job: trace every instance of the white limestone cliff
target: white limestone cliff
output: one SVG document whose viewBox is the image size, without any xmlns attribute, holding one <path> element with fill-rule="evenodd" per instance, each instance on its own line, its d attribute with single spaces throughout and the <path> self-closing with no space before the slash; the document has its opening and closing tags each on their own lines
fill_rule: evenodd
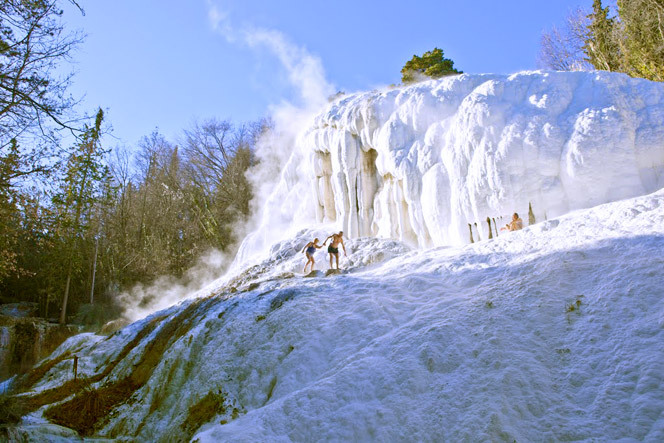
<svg viewBox="0 0 664 443">
<path fill-rule="evenodd" d="M 341 97 L 316 117 L 312 126 L 301 134 L 265 212 L 268 216 L 255 236 L 272 241 L 284 230 L 276 220 L 292 217 L 291 226 L 311 225 L 314 220 L 333 223 L 351 238 L 361 236 L 394 238 L 421 247 L 468 243 L 471 224 L 475 240 L 488 238 L 487 218 L 502 227 L 515 210 L 526 220 L 530 203 L 537 221 L 565 214 L 570 211 L 652 192 L 664 186 L 664 85 L 615 73 L 599 72 L 524 72 L 511 75 L 460 75 L 386 90 L 358 93 Z"/>
</svg>

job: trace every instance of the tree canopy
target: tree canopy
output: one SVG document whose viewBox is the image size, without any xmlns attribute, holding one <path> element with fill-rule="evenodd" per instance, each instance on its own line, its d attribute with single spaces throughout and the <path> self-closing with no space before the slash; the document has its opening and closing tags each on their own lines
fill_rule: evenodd
<svg viewBox="0 0 664 443">
<path fill-rule="evenodd" d="M 634 77 L 640 77 L 656 81 L 664 81 L 664 0 L 618 0 L 613 14 L 609 6 L 604 6 L 601 0 L 593 0 L 592 12 L 569 16 L 564 30 L 560 31 L 556 28 L 543 34 L 541 42 L 540 59 L 544 68 L 562 70 L 595 69 L 626 73 Z"/>
<path fill-rule="evenodd" d="M 270 129 L 270 122 L 262 121 L 237 125 L 211 118 L 184 131 L 179 141 L 167 141 L 157 130 L 134 146 L 106 148 L 102 135 L 109 124 L 100 109 L 94 118 L 83 117 L 68 91 L 73 77 L 60 74 L 83 36 L 66 28 L 61 7 L 68 2 L 78 6 L 75 0 L 6 0 L 0 2 L 0 303 L 37 302 L 40 316 L 65 322 L 97 323 L 115 314 L 113 307 L 125 290 L 163 277 L 186 278 L 188 270 L 211 249 L 231 252 L 238 239 L 238 226 L 249 216 L 252 187 L 244 173 L 257 162 L 253 150 L 259 136 Z"/>
<path fill-rule="evenodd" d="M 70 76 L 61 76 L 56 74 L 57 67 L 64 61 L 68 59 L 71 53 L 82 40 L 82 36 L 75 32 L 66 32 L 61 20 L 62 12 L 58 0 L 21 1 L 11 0 L 0 2 L 0 147 L 7 147 L 11 139 L 18 138 L 19 140 L 27 135 L 43 137 L 52 139 L 56 130 L 64 128 L 75 130 L 74 124 L 75 118 L 69 113 L 74 102 L 66 92 L 70 82 Z"/>
<path fill-rule="evenodd" d="M 620 29 L 622 36 L 618 42 L 621 52 L 624 71 L 631 75 L 658 81 L 664 81 L 664 0 L 618 0 L 617 4 L 621 23 Z"/>
<path fill-rule="evenodd" d="M 620 48 L 618 44 L 619 39 L 616 35 L 617 20 L 609 15 L 609 7 L 602 7 L 601 0 L 594 0 L 592 13 L 588 16 L 590 20 L 587 26 L 587 31 L 585 43 L 583 47 L 588 62 L 598 69 L 612 71 L 620 71 Z"/>
<path fill-rule="evenodd" d="M 435 48 L 431 51 L 425 52 L 421 57 L 416 55 L 404 65 L 401 70 L 402 78 L 402 82 L 406 84 L 420 81 L 426 78 L 438 78 L 449 75 L 459 74 L 463 73 L 454 68 L 454 62 L 450 59 L 444 57 L 443 49 Z"/>
</svg>

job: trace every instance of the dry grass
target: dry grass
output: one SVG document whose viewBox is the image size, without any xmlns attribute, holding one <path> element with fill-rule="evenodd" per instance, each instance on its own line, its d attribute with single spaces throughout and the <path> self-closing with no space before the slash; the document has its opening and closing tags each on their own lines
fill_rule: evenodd
<svg viewBox="0 0 664 443">
<path fill-rule="evenodd" d="M 18 423 L 21 419 L 20 410 L 20 406 L 16 403 L 16 399 L 10 396 L 2 394 L 4 395 L 0 395 L 0 425 L 7 424 L 14 424 Z"/>
<path fill-rule="evenodd" d="M 71 379 L 59 386 L 45 390 L 37 394 L 30 396 L 18 396 L 15 398 L 22 416 L 37 409 L 45 405 L 59 402 L 89 386 L 93 383 L 98 382 L 108 375 L 127 354 L 144 338 L 152 332 L 156 327 L 165 317 L 157 317 L 150 322 L 140 331 L 136 335 L 104 369 L 101 373 L 90 377 L 82 377 L 75 380 Z M 15 389 L 20 392 L 29 389 L 47 373 L 53 366 L 70 357 L 70 352 L 68 351 L 57 358 L 46 362 L 28 373 L 19 383 Z"/>
<path fill-rule="evenodd" d="M 181 425 L 181 429 L 186 433 L 187 440 L 191 438 L 197 429 L 198 429 L 204 424 L 209 422 L 218 414 L 226 414 L 225 398 L 220 390 L 217 394 L 210 390 L 203 398 L 189 408 L 187 417 Z"/>
<path fill-rule="evenodd" d="M 166 349 L 190 330 L 199 311 L 204 309 L 212 299 L 201 299 L 193 302 L 184 310 L 163 326 L 154 339 L 147 343 L 139 361 L 128 376 L 118 381 L 112 382 L 96 389 L 86 389 L 79 393 L 73 398 L 63 403 L 52 406 L 46 410 L 45 416 L 54 423 L 74 429 L 83 435 L 90 435 L 97 428 L 99 423 L 116 407 L 124 403 L 149 380 L 154 370 L 161 360 Z M 118 356 L 114 361 L 113 367 L 122 359 Z M 111 370 L 105 370 L 99 379 L 108 374 Z M 159 405 L 150 405 L 156 409 Z"/>
<path fill-rule="evenodd" d="M 62 385 L 51 389 L 45 390 L 35 395 L 29 396 L 16 396 L 15 399 L 20 408 L 21 416 L 36 410 L 45 405 L 61 401 L 82 389 L 90 384 L 88 380 L 80 378 L 76 380 L 69 380 Z"/>
<path fill-rule="evenodd" d="M 132 383 L 131 376 L 120 381 L 95 389 L 85 389 L 72 399 L 59 405 L 47 409 L 44 414 L 51 422 L 65 426 L 75 430 L 82 435 L 90 435 L 99 421 L 106 416 L 115 406 L 124 402 L 140 387 Z"/>
</svg>

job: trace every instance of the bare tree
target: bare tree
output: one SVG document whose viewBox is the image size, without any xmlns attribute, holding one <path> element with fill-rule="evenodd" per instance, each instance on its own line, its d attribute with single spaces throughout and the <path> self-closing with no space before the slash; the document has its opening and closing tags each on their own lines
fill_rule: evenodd
<svg viewBox="0 0 664 443">
<path fill-rule="evenodd" d="M 71 76 L 56 77 L 55 70 L 62 61 L 68 60 L 72 50 L 83 40 L 80 33 L 66 33 L 61 22 L 62 11 L 58 6 L 58 0 L 41 0 L 35 1 L 5 0 L 0 5 L 0 108 L 0 142 L 3 147 L 13 138 L 18 138 L 27 132 L 47 137 L 53 137 L 52 127 L 74 129 L 72 119 L 68 112 L 74 101 L 66 94 Z"/>
<path fill-rule="evenodd" d="M 187 160 L 190 178 L 196 185 L 209 189 L 218 187 L 226 169 L 237 148 L 238 138 L 234 127 L 230 122 L 211 119 L 200 123 L 195 123 L 191 129 L 184 131 L 184 154 Z"/>
<path fill-rule="evenodd" d="M 184 172 L 188 181 L 187 187 L 191 210 L 194 217 L 208 241 L 222 249 L 233 243 L 231 236 L 232 225 L 249 214 L 249 203 L 253 196 L 250 184 L 245 176 L 247 169 L 255 162 L 253 148 L 259 136 L 269 126 L 269 122 L 262 121 L 240 125 L 234 125 L 228 121 L 213 119 L 194 124 L 191 129 L 185 131 L 182 143 L 183 147 Z"/>
<path fill-rule="evenodd" d="M 540 52 L 538 56 L 538 65 L 542 68 L 563 71 L 589 70 L 593 68 L 586 60 L 583 48 L 585 41 L 588 23 L 587 13 L 580 9 L 578 9 L 569 13 L 564 24 L 561 28 L 554 26 L 548 31 L 543 32 L 540 44 Z"/>
</svg>

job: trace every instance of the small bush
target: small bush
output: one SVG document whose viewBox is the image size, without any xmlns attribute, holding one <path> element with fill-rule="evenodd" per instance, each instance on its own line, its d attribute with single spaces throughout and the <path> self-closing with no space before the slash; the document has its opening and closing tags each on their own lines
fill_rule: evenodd
<svg viewBox="0 0 664 443">
<path fill-rule="evenodd" d="M 419 81 L 428 78 L 438 78 L 449 75 L 459 74 L 463 73 L 454 68 L 454 62 L 450 59 L 445 58 L 443 51 L 439 48 L 435 48 L 431 51 L 425 52 L 421 57 L 416 55 L 404 65 L 401 71 L 403 84 L 407 84 Z"/>
<path fill-rule="evenodd" d="M 581 299 L 579 298 L 583 297 L 583 295 L 579 295 L 576 300 L 575 302 L 571 303 L 568 305 L 566 305 L 566 312 L 569 313 L 574 312 L 579 310 L 582 303 Z"/>
</svg>

